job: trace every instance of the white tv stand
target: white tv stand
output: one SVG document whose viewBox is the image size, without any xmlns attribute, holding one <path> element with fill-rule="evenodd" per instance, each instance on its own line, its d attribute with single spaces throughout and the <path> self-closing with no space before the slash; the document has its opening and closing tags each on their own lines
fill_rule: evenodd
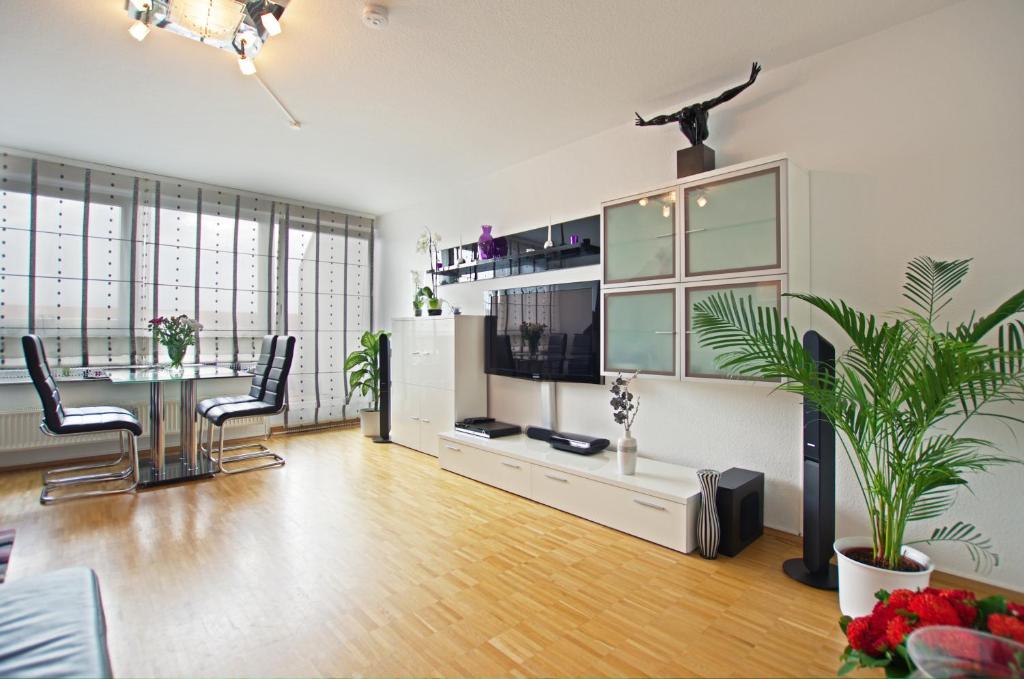
<svg viewBox="0 0 1024 679">
<path fill-rule="evenodd" d="M 592 456 L 584 456 L 555 450 L 546 443 L 522 435 L 489 439 L 456 432 L 447 432 L 439 435 L 438 451 L 441 468 L 684 553 L 692 552 L 696 547 L 696 524 L 701 498 L 695 470 L 677 465 L 642 458 L 637 461 L 636 475 L 619 476 L 614 453 L 603 452 Z"/>
</svg>

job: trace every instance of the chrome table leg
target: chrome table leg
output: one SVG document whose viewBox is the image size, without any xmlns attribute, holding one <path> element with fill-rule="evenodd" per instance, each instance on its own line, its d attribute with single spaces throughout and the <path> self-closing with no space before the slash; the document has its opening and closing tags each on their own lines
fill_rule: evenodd
<svg viewBox="0 0 1024 679">
<path fill-rule="evenodd" d="M 196 422 L 197 380 L 190 380 L 181 381 L 180 441 L 183 462 L 189 475 L 198 472 L 197 445 L 195 428 Z"/>
<path fill-rule="evenodd" d="M 153 471 L 153 482 L 162 479 L 166 473 L 165 460 L 165 437 L 164 404 L 163 381 L 150 382 L 150 455 Z"/>
</svg>

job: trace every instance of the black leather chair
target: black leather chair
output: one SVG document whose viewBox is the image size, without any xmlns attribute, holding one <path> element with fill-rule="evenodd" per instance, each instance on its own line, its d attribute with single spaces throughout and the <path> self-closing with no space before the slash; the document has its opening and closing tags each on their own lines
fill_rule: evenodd
<svg viewBox="0 0 1024 679">
<path fill-rule="evenodd" d="M 60 394 L 48 365 L 42 340 L 36 335 L 26 335 L 21 339 L 27 367 L 42 404 L 43 416 L 40 428 L 45 435 L 58 436 L 106 432 L 118 432 L 121 454 L 115 461 L 55 469 L 44 473 L 40 501 L 45 504 L 68 499 L 129 492 L 136 488 L 139 478 L 139 468 L 137 438 L 142 432 L 141 424 L 130 411 L 114 406 L 99 406 L 67 408 L 62 405 Z M 70 485 L 131 481 L 126 487 L 96 489 L 53 495 L 53 490 Z M 103 469 L 113 469 L 109 471 L 72 476 L 61 475 Z M 128 440 L 127 465 L 119 469 L 126 460 L 125 441 L 126 436 Z"/>
<path fill-rule="evenodd" d="M 212 452 L 209 447 L 203 447 L 204 435 L 203 426 L 209 423 L 205 416 L 208 410 L 216 406 L 256 401 L 264 399 L 266 391 L 266 382 L 271 366 L 277 339 L 276 335 L 265 335 L 262 341 L 261 348 L 257 363 L 252 372 L 253 376 L 249 392 L 243 395 L 222 396 L 205 399 L 197 405 L 196 412 L 198 419 L 198 436 L 200 451 L 212 459 Z M 225 450 L 233 450 L 252 447 L 252 445 L 242 445 L 238 446 L 229 446 Z M 208 424 L 212 433 L 212 424 Z"/>
<path fill-rule="evenodd" d="M 286 410 L 287 382 L 295 352 L 295 338 L 290 336 L 276 336 L 273 345 L 273 352 L 262 388 L 262 398 L 215 405 L 205 411 L 204 416 L 209 424 L 206 449 L 213 460 L 213 427 L 220 427 L 219 442 L 215 455 L 219 470 L 223 473 L 236 473 L 277 466 L 285 464 L 284 458 L 259 443 L 232 447 L 233 449 L 256 447 L 257 451 L 226 457 L 224 445 L 225 426 L 231 419 L 249 417 L 273 416 Z M 260 458 L 271 458 L 266 463 L 233 469 L 226 468 L 225 464 L 253 460 Z"/>
</svg>

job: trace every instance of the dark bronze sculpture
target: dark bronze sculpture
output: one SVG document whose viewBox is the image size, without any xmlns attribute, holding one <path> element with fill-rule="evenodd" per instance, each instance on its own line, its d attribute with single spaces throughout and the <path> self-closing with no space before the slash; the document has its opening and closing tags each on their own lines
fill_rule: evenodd
<svg viewBox="0 0 1024 679">
<path fill-rule="evenodd" d="M 708 111 L 719 104 L 729 101 L 756 81 L 757 76 L 761 70 L 761 66 L 754 62 L 747 82 L 727 90 L 718 96 L 709 100 L 687 106 L 672 114 L 660 115 L 645 121 L 637 112 L 636 117 L 636 126 L 661 125 L 673 122 L 678 122 L 681 130 L 693 146 L 700 144 L 708 138 Z"/>
</svg>

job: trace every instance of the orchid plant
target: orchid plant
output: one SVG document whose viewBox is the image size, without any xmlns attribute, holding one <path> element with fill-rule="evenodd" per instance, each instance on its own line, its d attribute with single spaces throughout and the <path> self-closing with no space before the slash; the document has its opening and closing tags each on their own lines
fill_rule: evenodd
<svg viewBox="0 0 1024 679">
<path fill-rule="evenodd" d="M 427 254 L 429 259 L 429 269 L 432 271 L 439 267 L 441 235 L 431 231 L 428 227 L 425 227 L 417 240 L 416 249 L 417 253 L 422 254 Z"/>
<path fill-rule="evenodd" d="M 632 376 L 624 378 L 621 373 L 616 378 L 610 390 L 612 397 L 610 404 L 612 408 L 614 421 L 623 427 L 627 438 L 628 438 L 639 409 L 639 399 L 630 390 L 631 383 L 638 375 L 640 371 L 636 371 Z"/>
</svg>

